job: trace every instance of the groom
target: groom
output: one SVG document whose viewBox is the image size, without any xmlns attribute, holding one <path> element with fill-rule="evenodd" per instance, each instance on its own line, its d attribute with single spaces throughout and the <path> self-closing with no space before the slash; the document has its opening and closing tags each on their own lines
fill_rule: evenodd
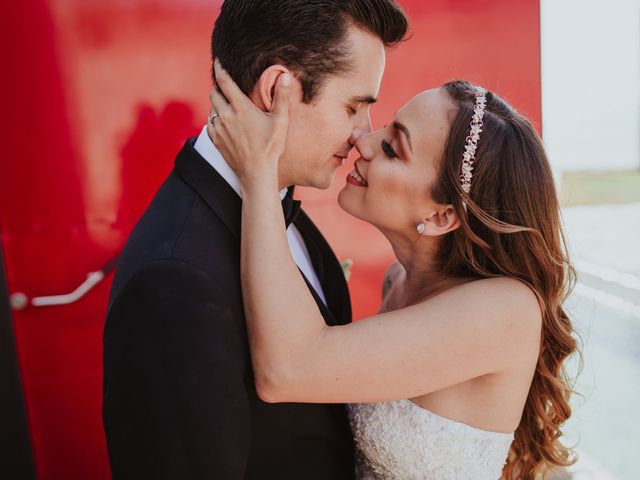
<svg viewBox="0 0 640 480">
<path fill-rule="evenodd" d="M 199 137 L 188 140 L 176 159 L 175 166 L 132 233 L 121 256 L 112 288 L 104 334 L 104 386 L 103 415 L 113 479 L 351 479 L 354 475 L 354 446 L 344 406 L 321 404 L 268 404 L 256 395 L 243 312 L 239 269 L 241 200 L 238 179 L 210 140 L 205 127 Z M 268 112 L 279 70 L 272 65 L 284 65 L 293 72 L 291 122 L 286 149 L 280 163 L 280 184 L 327 188 L 358 137 L 370 130 L 369 105 L 376 100 L 384 67 L 384 46 L 399 42 L 406 33 L 407 20 L 394 0 L 225 0 L 213 33 L 213 54 L 258 107 Z M 328 325 L 351 322 L 350 300 L 341 267 L 325 239 L 292 197 L 293 187 L 281 191 L 291 251 Z"/>
</svg>

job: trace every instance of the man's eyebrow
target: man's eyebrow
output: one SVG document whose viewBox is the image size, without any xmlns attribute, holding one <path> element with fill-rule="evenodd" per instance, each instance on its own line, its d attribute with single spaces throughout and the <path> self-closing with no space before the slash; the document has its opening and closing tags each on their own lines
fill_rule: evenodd
<svg viewBox="0 0 640 480">
<path fill-rule="evenodd" d="M 350 103 L 360 103 L 373 104 L 377 102 L 377 98 L 373 97 L 369 95 L 364 95 L 360 96 L 355 96 L 350 99 Z"/>
<path fill-rule="evenodd" d="M 392 125 L 396 130 L 400 131 L 405 134 L 406 137 L 410 147 L 412 151 L 411 137 L 408 128 L 403 124 L 399 122 L 395 121 L 394 121 Z"/>
</svg>

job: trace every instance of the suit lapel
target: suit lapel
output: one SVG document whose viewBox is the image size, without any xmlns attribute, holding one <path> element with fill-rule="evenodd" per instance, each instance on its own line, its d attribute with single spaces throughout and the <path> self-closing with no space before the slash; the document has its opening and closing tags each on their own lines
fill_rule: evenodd
<svg viewBox="0 0 640 480">
<path fill-rule="evenodd" d="M 352 316 L 350 299 L 348 289 L 342 268 L 331 248 L 324 237 L 302 209 L 294 223 L 300 232 L 307 246 L 312 263 L 322 286 L 327 302 L 327 306 L 331 314 L 334 324 L 343 324 L 351 322 Z M 325 305 L 320 299 L 320 305 Z"/>
<path fill-rule="evenodd" d="M 242 200 L 227 182 L 194 148 L 195 138 L 189 138 L 176 158 L 174 169 L 177 175 L 185 181 L 203 200 L 215 213 L 233 234 L 240 240 Z"/>
</svg>

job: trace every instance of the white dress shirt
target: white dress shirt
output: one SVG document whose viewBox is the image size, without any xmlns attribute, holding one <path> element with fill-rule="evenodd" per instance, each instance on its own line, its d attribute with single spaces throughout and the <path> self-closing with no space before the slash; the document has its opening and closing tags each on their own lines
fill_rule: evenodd
<svg viewBox="0 0 640 480">
<path fill-rule="evenodd" d="M 231 168 L 217 149 L 208 135 L 207 126 L 205 125 L 194 146 L 195 150 L 217 171 L 234 190 L 241 198 L 239 178 Z M 323 302 L 326 304 L 326 299 L 320 282 L 311 262 L 306 245 L 298 229 L 292 223 L 287 230 L 287 236 L 290 250 L 294 260 L 307 279 Z M 282 200 L 286 194 L 286 188 L 279 192 Z"/>
</svg>

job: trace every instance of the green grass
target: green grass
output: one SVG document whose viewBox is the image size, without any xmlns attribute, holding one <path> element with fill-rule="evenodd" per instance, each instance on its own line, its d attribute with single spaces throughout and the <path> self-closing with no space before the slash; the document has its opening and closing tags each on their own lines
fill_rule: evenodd
<svg viewBox="0 0 640 480">
<path fill-rule="evenodd" d="M 560 202 L 563 207 L 583 205 L 626 203 L 640 202 L 640 169 L 631 171 L 589 172 L 563 172 L 560 187 Z"/>
</svg>

